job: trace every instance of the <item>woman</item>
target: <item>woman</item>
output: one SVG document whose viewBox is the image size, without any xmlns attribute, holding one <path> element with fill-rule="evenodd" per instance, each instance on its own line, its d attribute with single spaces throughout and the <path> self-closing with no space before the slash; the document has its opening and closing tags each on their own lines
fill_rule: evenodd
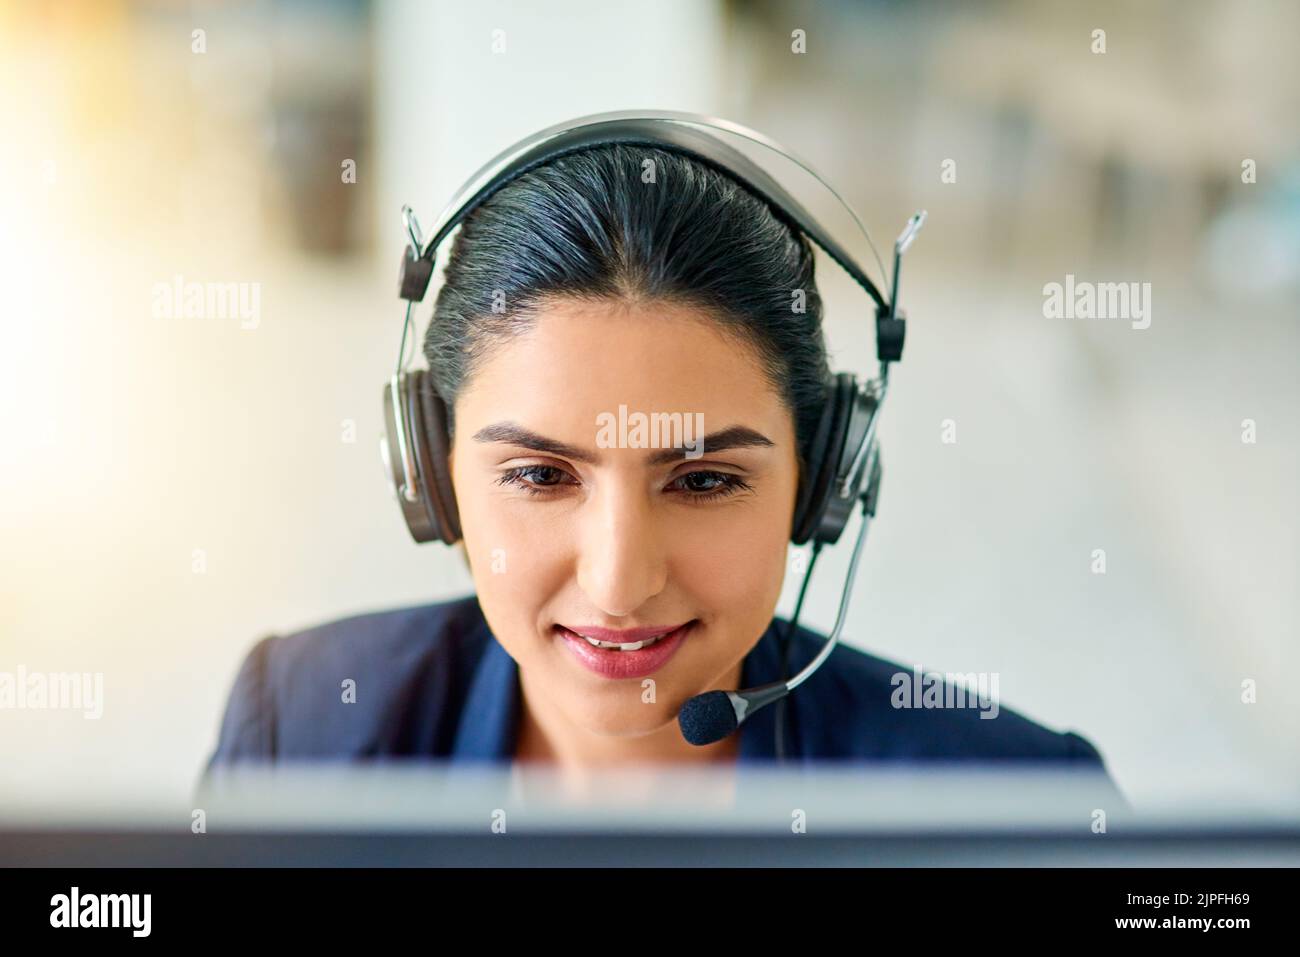
<svg viewBox="0 0 1300 957">
<path fill-rule="evenodd" d="M 536 167 L 494 193 L 464 220 L 451 252 L 424 345 L 430 374 L 447 406 L 451 473 L 464 550 L 477 595 L 454 601 L 355 617 L 257 643 L 244 661 L 229 701 L 212 765 L 243 759 L 409 756 L 599 767 L 642 763 L 759 761 L 783 752 L 800 760 L 1037 759 L 1103 771 L 1098 751 L 1079 734 L 1054 732 L 1009 710 L 899 707 L 899 679 L 913 670 L 843 645 L 783 705 L 755 712 L 735 733 L 702 747 L 686 742 L 676 720 L 683 701 L 710 690 L 754 687 L 781 678 L 786 622 L 772 618 L 783 584 L 796 499 L 830 377 L 811 245 L 759 198 L 723 172 L 672 150 L 617 144 L 593 146 Z M 701 455 L 645 446 L 608 427 L 639 415 L 679 413 L 684 424 L 701 422 L 709 437 Z M 789 660 L 795 670 L 815 657 L 826 638 L 802 626 L 792 633 Z M 791 290 L 803 290 L 803 310 L 791 309 Z"/>
</svg>

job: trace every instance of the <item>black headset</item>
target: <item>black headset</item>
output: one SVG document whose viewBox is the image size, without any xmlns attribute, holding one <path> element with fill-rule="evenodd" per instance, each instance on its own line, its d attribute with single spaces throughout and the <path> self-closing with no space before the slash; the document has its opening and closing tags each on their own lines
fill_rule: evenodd
<svg viewBox="0 0 1300 957">
<path fill-rule="evenodd" d="M 462 536 L 448 462 L 450 447 L 446 406 L 427 371 L 402 368 L 413 308 L 427 291 L 439 245 L 460 222 L 497 191 L 529 171 L 568 154 L 607 144 L 624 144 L 672 151 L 708 165 L 763 199 L 783 222 L 807 236 L 836 262 L 874 299 L 879 378 L 860 384 L 850 372 L 837 373 L 828 385 L 822 414 L 810 442 L 791 530 L 794 545 L 837 543 L 859 498 L 864 498 L 873 513 L 881 471 L 875 424 L 888 380 L 888 364 L 901 359 L 906 327 L 905 315 L 895 308 L 899 259 L 924 219 L 924 211 L 913 217 L 895 247 L 894 283 L 890 303 L 853 259 L 793 197 L 751 159 L 703 127 L 739 134 L 796 162 L 825 185 L 862 226 L 848 204 L 806 164 L 761 134 L 729 121 L 676 111 L 620 111 L 579 118 L 535 133 L 498 154 L 472 177 L 451 200 L 427 243 L 409 206 L 402 209 L 409 242 L 403 251 L 399 293 L 408 305 L 396 372 L 384 389 L 386 434 L 381 440 L 381 453 L 409 531 L 416 542 L 456 543 Z"/>
</svg>

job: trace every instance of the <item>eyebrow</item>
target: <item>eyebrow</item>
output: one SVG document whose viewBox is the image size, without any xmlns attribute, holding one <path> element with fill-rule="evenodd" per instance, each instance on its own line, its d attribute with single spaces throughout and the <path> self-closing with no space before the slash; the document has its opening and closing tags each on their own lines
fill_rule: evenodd
<svg viewBox="0 0 1300 957">
<path fill-rule="evenodd" d="M 510 422 L 501 422 L 480 429 L 473 435 L 474 441 L 486 443 L 491 442 L 508 444 L 592 464 L 596 462 L 597 456 L 590 451 L 549 438 Z M 732 426 L 704 436 L 701 455 L 724 450 L 758 447 L 773 447 L 774 443 L 761 433 L 744 426 Z M 657 449 L 647 458 L 648 464 L 655 465 L 664 464 L 685 457 L 686 446 Z"/>
</svg>

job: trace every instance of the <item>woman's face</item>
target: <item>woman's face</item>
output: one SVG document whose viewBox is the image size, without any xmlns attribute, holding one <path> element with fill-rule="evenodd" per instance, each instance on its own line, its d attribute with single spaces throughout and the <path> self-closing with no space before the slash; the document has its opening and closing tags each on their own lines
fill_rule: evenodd
<svg viewBox="0 0 1300 957">
<path fill-rule="evenodd" d="M 564 735 L 569 752 L 626 754 L 638 751 L 689 750 L 674 720 L 685 699 L 708 690 L 738 688 L 742 660 L 770 623 L 782 586 L 797 485 L 794 418 L 769 385 L 755 356 L 696 307 L 663 304 L 587 303 L 564 299 L 542 310 L 529 333 L 501 341 L 457 397 L 451 468 L 465 544 L 481 607 L 494 634 L 518 664 L 528 710 L 551 739 Z M 598 649 L 576 635 L 650 627 L 657 631 L 686 623 L 690 627 L 640 650 Z M 682 431 L 635 431 L 638 415 L 679 413 Z M 730 431 L 731 441 L 699 443 L 703 436 Z M 600 634 L 627 645 L 632 637 Z"/>
</svg>

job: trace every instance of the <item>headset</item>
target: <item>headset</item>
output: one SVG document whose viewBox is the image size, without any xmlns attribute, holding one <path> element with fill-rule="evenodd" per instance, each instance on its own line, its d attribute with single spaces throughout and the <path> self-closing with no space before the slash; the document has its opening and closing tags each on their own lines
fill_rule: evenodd
<svg viewBox="0 0 1300 957">
<path fill-rule="evenodd" d="M 849 372 L 836 373 L 828 384 L 823 410 L 811 440 L 791 528 L 791 541 L 798 546 L 812 542 L 812 552 L 792 618 L 781 645 L 783 679 L 754 689 L 707 692 L 687 700 L 677 716 L 685 739 L 700 746 L 725 738 L 758 709 L 777 701 L 784 712 L 784 698 L 822 665 L 839 639 L 866 530 L 876 511 L 881 473 L 877 423 L 888 385 L 889 364 L 901 360 L 906 330 L 906 314 L 896 307 L 900 262 L 925 220 L 925 210 L 913 215 L 895 243 L 891 294 L 888 300 L 845 249 L 783 188 L 757 164 L 716 134 L 730 132 L 789 159 L 818 180 L 847 211 L 867 239 L 883 276 L 884 268 L 869 234 L 854 210 L 811 166 L 763 134 L 733 122 L 696 113 L 654 110 L 597 113 L 554 125 L 526 137 L 489 160 L 452 197 L 427 240 L 409 206 L 401 210 L 407 238 L 400 266 L 399 295 L 407 303 L 397 365 L 384 390 L 385 433 L 380 442 L 381 455 L 408 528 L 415 542 L 457 543 L 462 536 L 448 464 L 450 448 L 446 406 L 426 370 L 410 370 L 406 356 L 413 309 L 426 295 L 440 243 L 476 208 L 518 177 L 563 156 L 597 146 L 623 144 L 668 150 L 705 164 L 762 198 L 783 222 L 818 245 L 874 300 L 878 377 L 861 383 Z M 858 503 L 864 513 L 840 601 L 835 627 L 820 653 L 788 681 L 790 644 L 811 574 L 822 545 L 837 543 Z M 777 733 L 777 756 L 785 761 L 784 731 Z"/>
</svg>

